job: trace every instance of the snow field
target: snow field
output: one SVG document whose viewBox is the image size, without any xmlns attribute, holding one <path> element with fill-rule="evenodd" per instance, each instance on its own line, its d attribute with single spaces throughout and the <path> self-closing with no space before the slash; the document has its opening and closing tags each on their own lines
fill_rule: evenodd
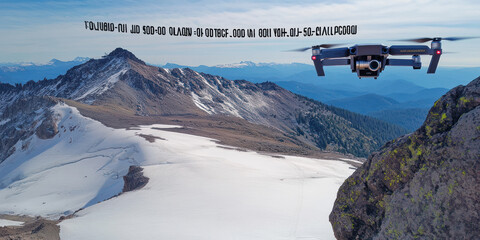
<svg viewBox="0 0 480 240">
<path fill-rule="evenodd" d="M 161 130 L 177 126 L 165 125 L 141 126 L 130 130 L 109 128 L 96 121 L 81 116 L 75 108 L 60 104 L 53 107 L 58 119 L 59 133 L 52 139 L 42 140 L 34 136 L 17 143 L 16 152 L 0 165 L 0 213 L 4 213 L 35 216 L 39 215 L 54 219 L 83 208 L 74 218 L 60 222 L 62 239 L 335 239 L 328 218 L 339 187 L 353 171 L 347 163 L 340 161 L 323 160 L 289 156 L 277 157 L 222 148 L 211 139 Z M 109 199 L 122 191 L 123 177 L 131 164 L 144 167 L 144 175 L 150 178 L 149 182 L 144 188 Z M 160 138 L 151 143 L 138 134 L 152 135 Z"/>
<path fill-rule="evenodd" d="M 141 133 L 161 137 L 167 140 L 158 140 L 144 151 L 149 156 L 158 157 L 144 161 L 144 174 L 151 179 L 145 188 L 122 195 L 80 211 L 76 218 L 70 219 L 61 223 L 61 239 L 250 239 L 335 239 L 328 218 L 339 187 L 353 171 L 348 164 L 343 162 L 294 157 L 277 158 L 252 152 L 243 152 L 220 148 L 211 139 L 153 129 L 149 126 L 141 126 Z"/>
</svg>

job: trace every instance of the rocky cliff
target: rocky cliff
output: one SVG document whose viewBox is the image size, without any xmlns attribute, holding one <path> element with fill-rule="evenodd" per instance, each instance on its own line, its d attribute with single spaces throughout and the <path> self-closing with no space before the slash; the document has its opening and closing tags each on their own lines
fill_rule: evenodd
<svg viewBox="0 0 480 240">
<path fill-rule="evenodd" d="M 350 177 L 346 180 L 339 190 L 330 218 L 337 239 L 478 239 L 480 232 L 479 224 L 480 218 L 480 77 L 467 85 L 454 88 L 438 100 L 430 110 L 426 120 L 420 129 L 411 134 L 389 142 L 377 152 L 371 155 L 365 163 Z"/>
</svg>

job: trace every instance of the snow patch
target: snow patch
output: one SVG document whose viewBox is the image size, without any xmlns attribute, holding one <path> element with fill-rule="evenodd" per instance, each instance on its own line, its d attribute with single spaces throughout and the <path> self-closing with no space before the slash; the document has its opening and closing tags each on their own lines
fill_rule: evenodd
<svg viewBox="0 0 480 240">
<path fill-rule="evenodd" d="M 123 74 L 127 71 L 127 69 L 123 69 L 118 72 L 112 75 L 105 80 L 107 81 L 103 81 L 96 85 L 92 87 L 81 96 L 75 99 L 76 100 L 80 100 L 92 94 L 100 95 L 101 94 L 113 87 L 115 83 L 119 81 L 119 76 Z"/>
<path fill-rule="evenodd" d="M 163 75 L 159 73 L 157 74 L 156 75 L 156 76 L 162 79 L 167 82 L 170 82 L 170 80 Z"/>
<path fill-rule="evenodd" d="M 241 61 L 240 63 L 224 64 L 220 65 L 216 65 L 215 67 L 220 68 L 242 68 L 250 66 L 256 66 L 258 65 L 254 63 L 249 61 Z"/>
<path fill-rule="evenodd" d="M 200 96 L 199 96 L 193 92 L 192 93 L 192 99 L 195 105 L 202 110 L 210 114 L 214 114 L 215 112 L 215 110 L 209 106 L 202 103 Z"/>
<path fill-rule="evenodd" d="M 146 128 L 150 127 L 152 129 L 170 129 L 179 128 L 183 128 L 183 126 L 177 125 L 161 124 L 154 124 L 152 125 L 143 125 L 139 126 L 142 128 Z"/>
<path fill-rule="evenodd" d="M 209 83 L 200 73 L 196 72 L 194 72 L 198 75 L 196 76 L 199 76 L 203 83 L 204 82 L 208 87 L 209 85 L 210 89 L 217 89 Z"/>
<path fill-rule="evenodd" d="M 21 226 L 25 223 L 24 222 L 14 221 L 10 220 L 0 219 L 0 227 L 11 226 Z"/>
</svg>

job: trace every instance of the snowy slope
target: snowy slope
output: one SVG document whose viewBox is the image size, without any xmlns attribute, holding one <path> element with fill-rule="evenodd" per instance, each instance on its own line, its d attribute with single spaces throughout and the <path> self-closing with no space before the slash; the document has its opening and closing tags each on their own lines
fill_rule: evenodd
<svg viewBox="0 0 480 240">
<path fill-rule="evenodd" d="M 62 239 L 334 239 L 328 218 L 339 186 L 354 171 L 344 162 L 294 157 L 281 157 L 264 155 L 221 147 L 211 139 L 161 130 L 174 127 L 161 125 L 144 126 L 131 130 L 108 128 L 96 121 L 81 116 L 75 108 L 62 104 L 53 107 L 58 124 L 59 132 L 53 139 L 43 140 L 33 136 L 17 143 L 17 151 L 0 164 L 0 213 L 39 215 L 51 218 L 57 218 L 83 208 L 74 218 L 60 222 Z M 97 204 L 121 192 L 124 177 L 130 165 L 141 165 L 150 181 L 143 189 L 127 193 Z M 150 135 L 158 137 L 152 144 L 138 134 Z"/>
<path fill-rule="evenodd" d="M 254 153 L 221 148 L 209 139 L 181 134 L 156 130 L 146 126 L 141 128 L 140 132 L 167 139 L 158 141 L 152 152 L 159 151 L 157 158 L 144 166 L 145 175 L 151 179 L 146 187 L 140 190 L 127 193 L 79 212 L 77 217 L 61 223 L 61 239 L 301 239 L 334 239 L 328 217 L 336 195 L 337 190 L 345 178 L 353 172 L 348 165 L 342 162 L 293 157 L 278 158 Z"/>
<path fill-rule="evenodd" d="M 146 175 L 151 178 L 150 183 L 143 189 L 129 193 L 79 212 L 78 217 L 61 223 L 61 239 L 335 239 L 328 219 L 328 215 L 335 199 L 337 189 L 344 177 L 351 173 L 347 165 L 334 162 L 319 163 L 314 160 L 296 158 L 279 159 L 251 154 L 247 156 L 234 156 L 210 160 L 200 158 L 194 162 L 149 166 L 145 168 Z"/>
<path fill-rule="evenodd" d="M 80 208 L 88 206 L 117 194 L 123 189 L 123 176 L 126 174 L 130 165 L 138 164 L 137 159 L 143 159 L 138 149 L 144 139 L 126 131 L 107 128 L 98 122 L 85 118 L 79 114 L 76 109 L 65 105 L 59 104 L 53 107 L 58 123 L 59 132 L 53 139 L 41 140 L 35 134 L 22 141 L 17 142 L 15 153 L 0 164 L 0 212 L 5 213 L 33 215 L 40 215 L 51 218 L 56 218 L 62 215 L 67 215 Z"/>
</svg>

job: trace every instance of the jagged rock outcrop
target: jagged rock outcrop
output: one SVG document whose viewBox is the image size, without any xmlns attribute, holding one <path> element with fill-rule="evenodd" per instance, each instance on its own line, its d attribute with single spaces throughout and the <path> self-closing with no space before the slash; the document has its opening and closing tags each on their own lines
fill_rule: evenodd
<svg viewBox="0 0 480 240">
<path fill-rule="evenodd" d="M 49 112 L 45 113 L 45 118 L 40 125 L 36 128 L 35 132 L 37 137 L 41 139 L 50 139 L 54 137 L 58 132 L 58 128 L 52 113 L 51 111 L 47 111 Z"/>
<path fill-rule="evenodd" d="M 46 96 L 39 97 L 33 96 L 31 97 L 23 98 L 16 100 L 13 104 L 6 107 L 4 112 L 0 114 L 0 163 L 17 150 L 16 146 L 20 140 L 23 140 L 21 146 L 17 146 L 23 150 L 28 150 L 30 137 L 35 134 L 41 139 L 49 139 L 55 136 L 58 131 L 57 125 L 55 117 L 50 108 L 59 102 L 59 100 L 55 98 Z"/>
<path fill-rule="evenodd" d="M 145 177 L 143 174 L 143 168 L 138 166 L 133 166 L 133 165 L 129 167 L 129 170 L 127 174 L 123 177 L 124 181 L 124 186 L 122 192 L 126 192 L 135 190 L 143 188 L 148 182 L 149 178 Z"/>
<path fill-rule="evenodd" d="M 480 235 L 478 224 L 480 219 L 480 77 L 465 86 L 456 87 L 439 99 L 430 110 L 426 120 L 420 129 L 411 134 L 389 142 L 378 152 L 371 155 L 368 160 L 349 177 L 340 188 L 330 218 L 337 239 L 477 239 Z"/>
</svg>

